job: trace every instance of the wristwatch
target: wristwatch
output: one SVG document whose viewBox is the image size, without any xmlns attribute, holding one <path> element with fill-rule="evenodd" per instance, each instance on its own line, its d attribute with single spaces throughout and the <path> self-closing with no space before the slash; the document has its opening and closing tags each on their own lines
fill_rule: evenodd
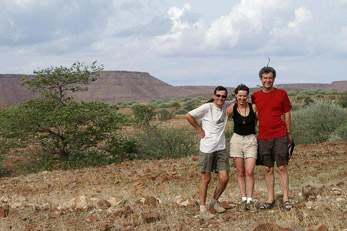
<svg viewBox="0 0 347 231">
<path fill-rule="evenodd" d="M 287 130 L 287 134 L 290 134 L 290 131 Z"/>
</svg>

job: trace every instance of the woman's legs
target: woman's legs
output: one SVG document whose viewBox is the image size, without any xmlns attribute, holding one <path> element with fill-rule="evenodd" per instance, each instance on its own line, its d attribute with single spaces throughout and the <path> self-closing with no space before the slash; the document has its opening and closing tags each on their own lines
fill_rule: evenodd
<svg viewBox="0 0 347 231">
<path fill-rule="evenodd" d="M 256 159 L 254 158 L 248 158 L 246 159 L 245 160 L 245 175 L 246 173 L 245 182 L 246 194 L 248 198 L 253 198 L 254 182 L 254 170 L 256 162 Z"/>
<path fill-rule="evenodd" d="M 236 165 L 238 177 L 238 183 L 240 191 L 242 197 L 246 197 L 246 185 L 245 176 L 244 159 L 242 158 L 238 158 L 238 157 L 234 159 Z"/>
</svg>

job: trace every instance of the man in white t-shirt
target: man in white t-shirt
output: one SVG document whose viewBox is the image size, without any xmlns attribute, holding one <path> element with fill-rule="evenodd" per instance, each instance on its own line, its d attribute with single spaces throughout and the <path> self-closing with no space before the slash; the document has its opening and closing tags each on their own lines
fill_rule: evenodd
<svg viewBox="0 0 347 231">
<path fill-rule="evenodd" d="M 190 124 L 198 131 L 201 139 L 200 144 L 199 164 L 201 175 L 201 182 L 199 187 L 200 201 L 200 219 L 207 220 L 214 218 L 216 216 L 208 211 L 213 208 L 219 213 L 225 212 L 225 210 L 218 201 L 219 198 L 225 189 L 229 179 L 229 173 L 230 169 L 229 162 L 229 156 L 226 150 L 225 140 L 225 136 L 224 132 L 228 117 L 226 113 L 226 107 L 230 105 L 233 101 L 226 101 L 227 95 L 227 89 L 219 85 L 214 91 L 214 101 L 211 103 L 206 103 L 195 109 L 187 113 L 185 117 Z M 206 208 L 206 201 L 207 189 L 211 179 L 211 172 L 217 172 L 219 177 L 219 181 L 210 204 L 209 209 Z M 201 125 L 197 122 L 201 121 Z"/>
</svg>

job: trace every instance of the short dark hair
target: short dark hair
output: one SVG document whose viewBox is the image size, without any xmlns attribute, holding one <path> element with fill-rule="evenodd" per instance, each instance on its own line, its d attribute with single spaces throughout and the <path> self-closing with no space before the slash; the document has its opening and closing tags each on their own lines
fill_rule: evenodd
<svg viewBox="0 0 347 231">
<path fill-rule="evenodd" d="M 238 91 L 247 91 L 247 94 L 249 94 L 249 89 L 246 85 L 242 84 L 241 84 L 237 86 L 234 91 L 234 94 L 237 95 Z"/>
<path fill-rule="evenodd" d="M 214 95 L 215 95 L 217 91 L 226 91 L 226 95 L 228 95 L 228 91 L 225 87 L 221 86 L 217 86 L 214 91 Z"/>
<path fill-rule="evenodd" d="M 271 67 L 266 66 L 262 68 L 259 72 L 259 78 L 261 79 L 263 74 L 273 73 L 273 78 L 277 77 L 276 76 L 276 72 L 274 68 L 272 67 Z"/>
</svg>

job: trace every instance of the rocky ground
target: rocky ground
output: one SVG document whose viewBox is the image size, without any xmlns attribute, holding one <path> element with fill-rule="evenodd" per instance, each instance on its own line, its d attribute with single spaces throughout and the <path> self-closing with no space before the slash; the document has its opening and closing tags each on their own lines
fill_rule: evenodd
<svg viewBox="0 0 347 231">
<path fill-rule="evenodd" d="M 288 212 L 283 210 L 281 206 L 281 193 L 278 174 L 276 174 L 276 192 L 277 198 L 275 207 L 271 210 L 254 213 L 238 211 L 240 197 L 237 182 L 236 169 L 232 167 L 230 181 L 226 190 L 221 199 L 227 211 L 208 222 L 201 222 L 198 217 L 199 206 L 197 202 L 198 196 L 199 173 L 197 163 L 197 157 L 178 159 L 134 161 L 97 168 L 88 168 L 79 170 L 44 172 L 24 176 L 0 178 L 0 230 L 188 230 L 293 230 L 297 231 L 308 230 L 312 231 L 339 230 L 347 230 L 346 217 L 347 206 L 346 187 L 346 162 L 347 142 L 338 142 L 297 146 L 289 168 L 291 187 L 290 196 L 296 207 Z M 257 166 L 256 171 L 255 196 L 256 202 L 260 202 L 266 198 L 266 191 L 263 168 Z M 215 177 L 207 194 L 210 199 L 216 184 Z"/>
</svg>

